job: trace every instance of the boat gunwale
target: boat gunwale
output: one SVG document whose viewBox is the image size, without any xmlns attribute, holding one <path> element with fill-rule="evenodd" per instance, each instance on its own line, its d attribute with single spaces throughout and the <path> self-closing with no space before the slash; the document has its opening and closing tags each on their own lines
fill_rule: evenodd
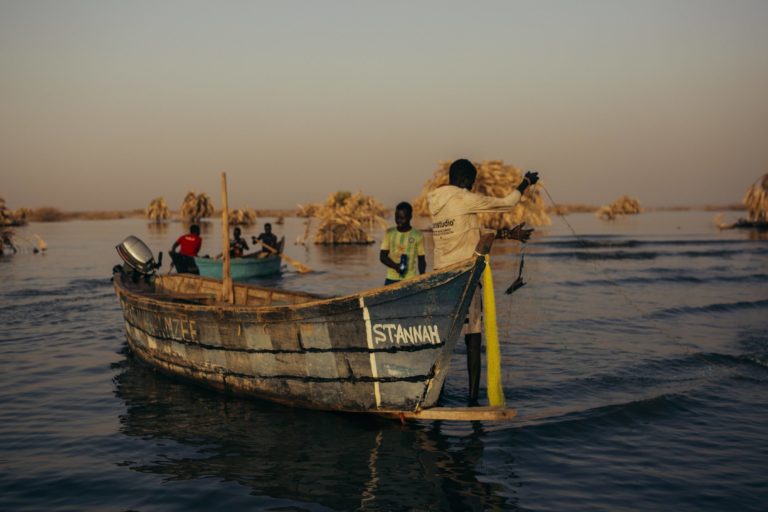
<svg viewBox="0 0 768 512">
<path fill-rule="evenodd" d="M 305 302 L 274 305 L 241 305 L 219 301 L 216 295 L 211 295 L 218 300 L 212 304 L 202 304 L 173 302 L 173 300 L 184 300 L 185 295 L 192 297 L 201 293 L 175 292 L 176 296 L 172 299 L 161 297 L 162 292 L 145 292 L 132 289 L 124 284 L 117 271 L 113 277 L 114 286 L 119 295 L 129 296 L 141 303 L 187 310 L 192 309 L 198 311 L 229 311 L 235 313 L 252 313 L 261 312 L 266 313 L 303 310 L 314 308 L 332 307 L 337 304 L 354 303 L 353 309 L 359 308 L 359 300 L 407 289 L 404 293 L 400 293 L 392 299 L 410 296 L 434 288 L 419 286 L 429 280 L 440 279 L 437 285 L 445 284 L 474 269 L 478 264 L 484 265 L 483 257 L 472 257 L 447 267 L 390 285 L 382 286 L 347 295 L 332 297 L 326 297 L 316 294 L 271 288 L 244 283 L 236 283 L 234 288 L 249 288 L 269 293 L 276 290 L 287 295 L 311 299 Z M 221 280 L 192 274 L 167 274 L 159 276 L 161 280 L 169 278 L 173 280 L 189 278 L 221 284 Z M 445 276 L 444 280 L 439 278 Z"/>
</svg>

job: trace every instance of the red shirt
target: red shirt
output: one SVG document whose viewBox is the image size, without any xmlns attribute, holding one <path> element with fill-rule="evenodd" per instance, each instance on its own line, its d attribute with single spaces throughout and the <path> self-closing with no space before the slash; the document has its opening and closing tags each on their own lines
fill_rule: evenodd
<svg viewBox="0 0 768 512">
<path fill-rule="evenodd" d="M 186 234 L 178 238 L 177 242 L 179 245 L 179 253 L 184 255 L 191 256 L 196 256 L 201 248 L 202 240 L 198 235 L 192 234 Z"/>
</svg>

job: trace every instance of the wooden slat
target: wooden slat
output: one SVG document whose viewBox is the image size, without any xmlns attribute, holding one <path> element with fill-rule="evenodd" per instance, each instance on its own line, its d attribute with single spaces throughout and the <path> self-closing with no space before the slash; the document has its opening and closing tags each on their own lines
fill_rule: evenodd
<svg viewBox="0 0 768 512">
<path fill-rule="evenodd" d="M 393 418 L 398 418 L 402 420 L 439 420 L 462 421 L 509 421 L 516 417 L 517 413 L 516 409 L 486 406 L 487 407 L 460 407 L 456 408 L 440 407 L 429 408 L 418 411 L 368 411 L 370 412 Z"/>
</svg>

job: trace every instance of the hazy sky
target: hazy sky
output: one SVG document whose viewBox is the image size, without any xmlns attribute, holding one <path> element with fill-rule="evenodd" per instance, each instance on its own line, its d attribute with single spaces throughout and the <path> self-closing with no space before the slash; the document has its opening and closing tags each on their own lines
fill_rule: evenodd
<svg viewBox="0 0 768 512">
<path fill-rule="evenodd" d="M 219 172 L 227 171 L 231 207 L 277 208 L 324 200 L 333 190 L 362 190 L 388 205 L 415 198 L 440 161 L 464 156 L 476 161 L 498 159 L 517 166 L 539 170 L 556 201 L 604 204 L 627 192 L 646 206 L 738 202 L 748 186 L 768 170 L 768 0 L 518 1 L 480 2 L 422 1 L 222 1 L 0 0 L 0 194 L 10 208 L 52 206 L 67 210 L 143 208 L 155 196 L 164 196 L 174 210 L 189 189 L 208 193 L 219 207 Z"/>
</svg>

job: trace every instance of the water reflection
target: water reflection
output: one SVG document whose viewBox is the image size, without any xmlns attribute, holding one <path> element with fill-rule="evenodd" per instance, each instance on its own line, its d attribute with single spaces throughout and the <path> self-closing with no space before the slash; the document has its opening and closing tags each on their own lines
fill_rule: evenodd
<svg viewBox="0 0 768 512">
<path fill-rule="evenodd" d="M 768 240 L 768 230 L 762 229 L 751 229 L 748 233 L 748 239 L 755 241 L 763 241 Z"/>
<path fill-rule="evenodd" d="M 122 364 L 123 370 L 115 379 L 115 393 L 125 403 L 126 411 L 120 418 L 120 431 L 125 435 L 143 440 L 145 448 L 153 453 L 117 463 L 138 472 L 161 475 L 174 480 L 193 480 L 213 477 L 247 486 L 253 495 L 312 503 L 343 510 L 389 510 L 406 508 L 434 510 L 481 510 L 514 508 L 514 500 L 503 495 L 509 487 L 481 481 L 486 434 L 479 423 L 452 434 L 443 433 L 446 427 L 439 423 L 406 425 L 365 417 L 291 409 L 272 404 L 224 396 L 168 379 L 128 356 Z"/>
<path fill-rule="evenodd" d="M 168 222 L 148 222 L 147 225 L 147 229 L 149 233 L 154 234 L 165 234 L 168 230 Z"/>
<path fill-rule="evenodd" d="M 321 264 L 332 267 L 341 265 L 366 264 L 371 260 L 371 252 L 374 251 L 377 255 L 379 250 L 377 245 L 369 244 L 329 245 L 323 245 L 319 244 L 315 246 L 315 256 Z"/>
<path fill-rule="evenodd" d="M 189 229 L 192 224 L 196 224 L 200 227 L 201 235 L 209 234 L 213 233 L 216 228 L 220 225 L 220 221 L 218 221 L 211 219 L 203 219 L 197 222 L 191 222 L 187 220 L 181 220 L 180 224 L 182 227 L 182 234 L 189 232 Z"/>
</svg>

